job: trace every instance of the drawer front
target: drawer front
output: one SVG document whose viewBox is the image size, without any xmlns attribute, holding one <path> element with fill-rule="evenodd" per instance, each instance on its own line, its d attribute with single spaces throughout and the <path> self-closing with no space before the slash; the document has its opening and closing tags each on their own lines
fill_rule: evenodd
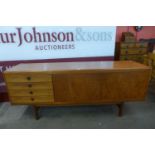
<svg viewBox="0 0 155 155">
<path fill-rule="evenodd" d="M 155 62 L 155 54 L 153 53 L 149 53 L 148 56 L 148 58 L 154 62 Z"/>
<path fill-rule="evenodd" d="M 53 101 L 53 100 L 52 96 L 31 96 L 33 97 L 25 96 L 14 96 L 10 97 L 12 103 L 15 104 L 33 104 L 34 105 L 38 103 L 42 104 L 47 103 L 52 103 Z"/>
<path fill-rule="evenodd" d="M 135 43 L 136 41 L 136 39 L 132 36 L 127 36 L 129 37 L 125 37 L 124 41 L 126 42 L 130 42 L 131 44 L 131 42 Z"/>
<path fill-rule="evenodd" d="M 148 43 L 136 43 L 135 46 L 139 48 L 147 48 L 148 47 Z"/>
<path fill-rule="evenodd" d="M 13 89 L 18 90 L 24 90 L 39 89 L 47 89 L 45 90 L 50 89 L 52 89 L 52 83 L 51 82 L 47 83 L 49 82 L 37 82 L 39 83 L 35 82 L 36 83 L 28 82 L 23 83 L 21 82 L 22 83 L 11 82 L 6 84 L 8 85 L 7 86 L 9 90 L 15 90 Z"/>
<path fill-rule="evenodd" d="M 22 90 L 18 89 L 20 90 L 16 89 L 10 89 L 9 91 L 9 95 L 12 96 L 31 96 L 29 97 L 34 96 L 47 96 L 45 95 L 50 96 L 54 97 L 53 96 L 53 91 L 50 89 L 34 89 L 24 90 L 20 89 Z"/>
<path fill-rule="evenodd" d="M 146 48 L 134 48 L 132 49 L 121 49 L 121 55 L 132 54 L 146 54 L 147 50 Z"/>
<path fill-rule="evenodd" d="M 154 78 L 155 78 L 155 71 L 153 69 L 152 72 L 151 76 Z"/>
<path fill-rule="evenodd" d="M 122 43 L 120 44 L 121 48 L 134 48 L 136 46 L 135 43 Z"/>
<path fill-rule="evenodd" d="M 33 73 L 35 74 L 31 73 L 14 74 L 10 73 L 12 74 L 5 74 L 5 78 L 7 82 L 50 82 L 51 80 L 51 76 L 47 74 L 41 74 Z"/>
<path fill-rule="evenodd" d="M 126 56 L 120 56 L 120 60 L 128 60 L 128 57 Z"/>
<path fill-rule="evenodd" d="M 147 48 L 148 47 L 148 43 L 121 43 L 120 47 L 123 48 L 136 48 L 134 47 L 139 48 Z"/>
<path fill-rule="evenodd" d="M 121 55 L 120 60 L 131 60 L 139 62 L 143 62 L 143 56 L 140 56 L 136 55 L 138 56 L 134 55 L 129 55 L 125 56 L 126 55 L 122 56 Z"/>
</svg>

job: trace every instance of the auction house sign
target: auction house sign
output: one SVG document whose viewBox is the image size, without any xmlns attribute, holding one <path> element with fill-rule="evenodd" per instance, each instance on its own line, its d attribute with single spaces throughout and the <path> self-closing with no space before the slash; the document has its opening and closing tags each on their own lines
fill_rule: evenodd
<svg viewBox="0 0 155 155">
<path fill-rule="evenodd" d="M 92 57 L 114 56 L 115 41 L 116 27 L 35 27 L 0 27 L 0 61 L 33 60 L 47 59 L 68 58 Z"/>
</svg>

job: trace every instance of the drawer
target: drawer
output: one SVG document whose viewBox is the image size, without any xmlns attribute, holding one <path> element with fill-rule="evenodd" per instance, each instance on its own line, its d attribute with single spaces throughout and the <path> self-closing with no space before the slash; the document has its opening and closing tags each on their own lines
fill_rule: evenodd
<svg viewBox="0 0 155 155">
<path fill-rule="evenodd" d="M 120 56 L 120 60 L 128 60 L 128 57 L 124 55 L 125 56 Z"/>
<path fill-rule="evenodd" d="M 136 47 L 136 44 L 134 43 L 121 43 L 120 46 L 122 48 L 132 48 Z"/>
<path fill-rule="evenodd" d="M 155 71 L 153 69 L 152 72 L 151 76 L 154 77 L 155 77 Z"/>
<path fill-rule="evenodd" d="M 135 43 L 136 42 L 136 38 L 135 38 L 132 36 L 127 36 L 129 37 L 125 37 L 124 40 L 126 42 Z"/>
<path fill-rule="evenodd" d="M 51 80 L 51 76 L 47 74 L 31 73 L 22 73 L 18 74 L 6 73 L 5 76 L 6 81 L 9 82 L 50 82 Z"/>
<path fill-rule="evenodd" d="M 131 60 L 139 62 L 143 62 L 143 56 L 135 55 L 129 55 L 127 56 L 122 56 L 121 55 L 120 60 Z"/>
<path fill-rule="evenodd" d="M 148 43 L 136 43 L 135 46 L 139 48 L 147 48 L 148 47 Z"/>
<path fill-rule="evenodd" d="M 148 47 L 148 43 L 121 43 L 120 46 L 122 48 L 136 48 L 134 47 L 139 48 L 147 48 Z"/>
<path fill-rule="evenodd" d="M 30 82 L 26 82 L 24 83 L 20 82 L 22 83 L 11 82 L 6 84 L 8 85 L 7 86 L 9 90 L 15 90 L 13 89 L 20 90 L 24 90 L 39 89 L 52 89 L 52 83 L 51 82 L 47 83 L 49 82 L 37 82 L 39 83 L 35 82 L 34 83 Z"/>
<path fill-rule="evenodd" d="M 34 89 L 24 90 L 16 89 L 18 90 L 14 89 L 10 89 L 9 91 L 9 95 L 12 96 L 31 96 L 29 97 L 34 96 L 53 96 L 53 91 L 50 89 Z"/>
<path fill-rule="evenodd" d="M 134 48 L 130 49 L 121 49 L 121 55 L 132 54 L 146 54 L 147 53 L 147 49 L 145 48 Z"/>
<path fill-rule="evenodd" d="M 33 104 L 42 103 L 40 104 L 48 103 L 52 103 L 53 101 L 53 97 L 51 96 L 31 96 L 33 97 L 25 96 L 13 96 L 11 97 L 10 98 L 12 103 L 15 104 Z"/>
<path fill-rule="evenodd" d="M 154 62 L 155 62 L 155 54 L 153 53 L 149 53 L 148 56 L 148 58 Z"/>
</svg>

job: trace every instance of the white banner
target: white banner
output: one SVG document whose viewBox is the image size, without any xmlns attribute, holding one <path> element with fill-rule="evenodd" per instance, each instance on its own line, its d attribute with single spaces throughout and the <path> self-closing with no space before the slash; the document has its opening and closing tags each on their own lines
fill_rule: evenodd
<svg viewBox="0 0 155 155">
<path fill-rule="evenodd" d="M 95 57 L 114 56 L 115 44 L 116 27 L 110 27 L 112 26 L 104 27 L 106 26 L 100 27 L 74 27 L 70 26 L 66 27 L 54 27 L 0 27 L 0 61 L 28 60 L 50 59 L 63 58 L 70 58 L 91 57 Z"/>
</svg>

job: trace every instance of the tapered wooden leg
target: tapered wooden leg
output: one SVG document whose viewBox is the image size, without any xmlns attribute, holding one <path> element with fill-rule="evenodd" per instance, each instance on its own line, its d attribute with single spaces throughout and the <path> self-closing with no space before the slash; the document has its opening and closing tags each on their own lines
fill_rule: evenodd
<svg viewBox="0 0 155 155">
<path fill-rule="evenodd" d="M 39 111 L 40 107 L 34 106 L 33 105 L 34 112 L 34 116 L 36 120 L 39 120 L 40 116 L 39 115 Z"/>
<path fill-rule="evenodd" d="M 123 103 L 124 105 L 123 101 L 122 103 L 117 104 L 118 110 L 118 115 L 120 118 L 123 114 Z"/>
</svg>

